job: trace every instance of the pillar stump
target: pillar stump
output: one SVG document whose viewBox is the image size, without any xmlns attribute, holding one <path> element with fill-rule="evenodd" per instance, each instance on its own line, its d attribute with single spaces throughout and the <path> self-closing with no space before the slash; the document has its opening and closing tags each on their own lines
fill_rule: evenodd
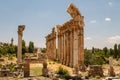
<svg viewBox="0 0 120 80">
<path fill-rule="evenodd" d="M 30 65 L 29 61 L 25 61 L 24 66 L 24 77 L 29 77 L 30 75 Z"/>
<path fill-rule="evenodd" d="M 48 75 L 47 62 L 45 61 L 43 62 L 42 75 L 45 77 L 49 76 Z"/>
<path fill-rule="evenodd" d="M 113 66 L 113 58 L 111 57 L 109 57 L 109 66 L 110 66 L 108 70 L 108 75 L 114 77 L 115 75 L 115 74 Z"/>
<path fill-rule="evenodd" d="M 115 74 L 113 66 L 112 68 L 111 66 L 108 70 L 108 75 L 114 77 L 115 77 Z"/>
</svg>

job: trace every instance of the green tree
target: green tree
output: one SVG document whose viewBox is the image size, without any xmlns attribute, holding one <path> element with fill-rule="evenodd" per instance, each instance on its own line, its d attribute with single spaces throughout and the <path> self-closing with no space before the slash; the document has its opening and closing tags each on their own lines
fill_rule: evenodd
<svg viewBox="0 0 120 80">
<path fill-rule="evenodd" d="M 13 54 L 15 53 L 15 47 L 13 45 L 9 45 L 8 48 L 8 53 Z"/>
<path fill-rule="evenodd" d="M 118 46 L 118 58 L 120 58 L 120 43 Z"/>
<path fill-rule="evenodd" d="M 106 57 L 107 55 L 108 50 L 107 47 L 104 47 L 103 50 Z"/>
<path fill-rule="evenodd" d="M 44 53 L 46 53 L 46 48 L 42 48 L 41 52 Z"/>
<path fill-rule="evenodd" d="M 35 49 L 34 48 L 34 44 L 31 40 L 29 43 L 29 48 L 28 49 L 29 53 L 33 53 Z"/>
<path fill-rule="evenodd" d="M 95 51 L 94 47 L 92 47 L 92 53 L 96 52 Z"/>
<path fill-rule="evenodd" d="M 6 45 L 2 45 L 0 48 L 0 51 L 1 55 L 6 55 L 8 52 L 8 48 L 9 50 L 8 45 L 4 44 Z"/>
<path fill-rule="evenodd" d="M 117 58 L 118 53 L 117 44 L 115 44 L 114 47 L 114 58 Z"/>
<path fill-rule="evenodd" d="M 91 56 L 95 54 L 92 54 L 90 50 L 85 49 L 84 51 L 85 55 L 84 53 L 84 58 L 85 60 L 84 61 L 86 66 L 90 65 L 91 63 L 91 59 L 94 59 L 90 57 L 93 57 Z"/>
<path fill-rule="evenodd" d="M 25 54 L 27 50 L 26 47 L 25 41 L 23 39 L 22 42 L 22 54 Z"/>
<path fill-rule="evenodd" d="M 111 47 L 110 49 L 110 56 L 113 56 L 114 55 L 114 51 Z"/>
</svg>

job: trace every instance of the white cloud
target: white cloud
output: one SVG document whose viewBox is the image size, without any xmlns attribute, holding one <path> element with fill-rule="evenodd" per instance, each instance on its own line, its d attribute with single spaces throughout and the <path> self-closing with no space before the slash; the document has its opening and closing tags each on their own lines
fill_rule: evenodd
<svg viewBox="0 0 120 80">
<path fill-rule="evenodd" d="M 107 17 L 106 16 L 105 21 L 110 22 L 111 20 L 111 18 Z"/>
<path fill-rule="evenodd" d="M 118 35 L 114 36 L 112 36 L 108 38 L 108 42 L 111 43 L 120 43 L 120 36 Z"/>
<path fill-rule="evenodd" d="M 91 37 L 87 37 L 86 36 L 85 40 L 89 41 L 93 39 Z"/>
<path fill-rule="evenodd" d="M 112 6 L 112 2 L 108 2 L 108 5 L 111 6 Z"/>
<path fill-rule="evenodd" d="M 95 21 L 97 20 L 91 20 L 90 23 L 92 23 L 92 24 L 97 22 Z"/>
</svg>

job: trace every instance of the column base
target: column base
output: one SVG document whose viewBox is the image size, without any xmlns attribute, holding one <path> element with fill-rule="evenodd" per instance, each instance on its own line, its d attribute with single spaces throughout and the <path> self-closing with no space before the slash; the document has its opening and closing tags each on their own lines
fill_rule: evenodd
<svg viewBox="0 0 120 80">
<path fill-rule="evenodd" d="M 79 65 L 79 70 L 83 72 L 87 71 L 86 70 L 86 66 L 84 65 Z"/>
</svg>

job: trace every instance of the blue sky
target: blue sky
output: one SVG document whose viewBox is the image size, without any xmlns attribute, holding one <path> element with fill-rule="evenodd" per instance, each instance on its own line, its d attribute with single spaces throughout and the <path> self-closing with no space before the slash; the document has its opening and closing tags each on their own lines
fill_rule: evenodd
<svg viewBox="0 0 120 80">
<path fill-rule="evenodd" d="M 28 45 L 29 41 L 33 41 L 36 47 L 45 47 L 45 36 L 51 32 L 52 28 L 53 27 L 54 27 L 58 24 L 62 25 L 64 23 L 70 19 L 71 19 L 70 15 L 66 12 L 66 10 L 68 6 L 71 2 L 77 6 L 75 7 L 78 7 L 81 13 L 85 18 L 85 35 L 85 48 L 89 48 L 93 47 L 102 48 L 106 46 L 110 48 L 111 46 L 112 48 L 115 43 L 120 43 L 120 15 L 120 0 L 0 0 L 0 41 L 3 42 L 8 42 L 10 43 L 11 38 L 14 38 L 14 44 L 17 44 L 18 37 L 17 32 L 18 25 L 26 25 L 26 28 L 24 32 L 23 38 L 26 42 L 26 45 Z"/>
</svg>

